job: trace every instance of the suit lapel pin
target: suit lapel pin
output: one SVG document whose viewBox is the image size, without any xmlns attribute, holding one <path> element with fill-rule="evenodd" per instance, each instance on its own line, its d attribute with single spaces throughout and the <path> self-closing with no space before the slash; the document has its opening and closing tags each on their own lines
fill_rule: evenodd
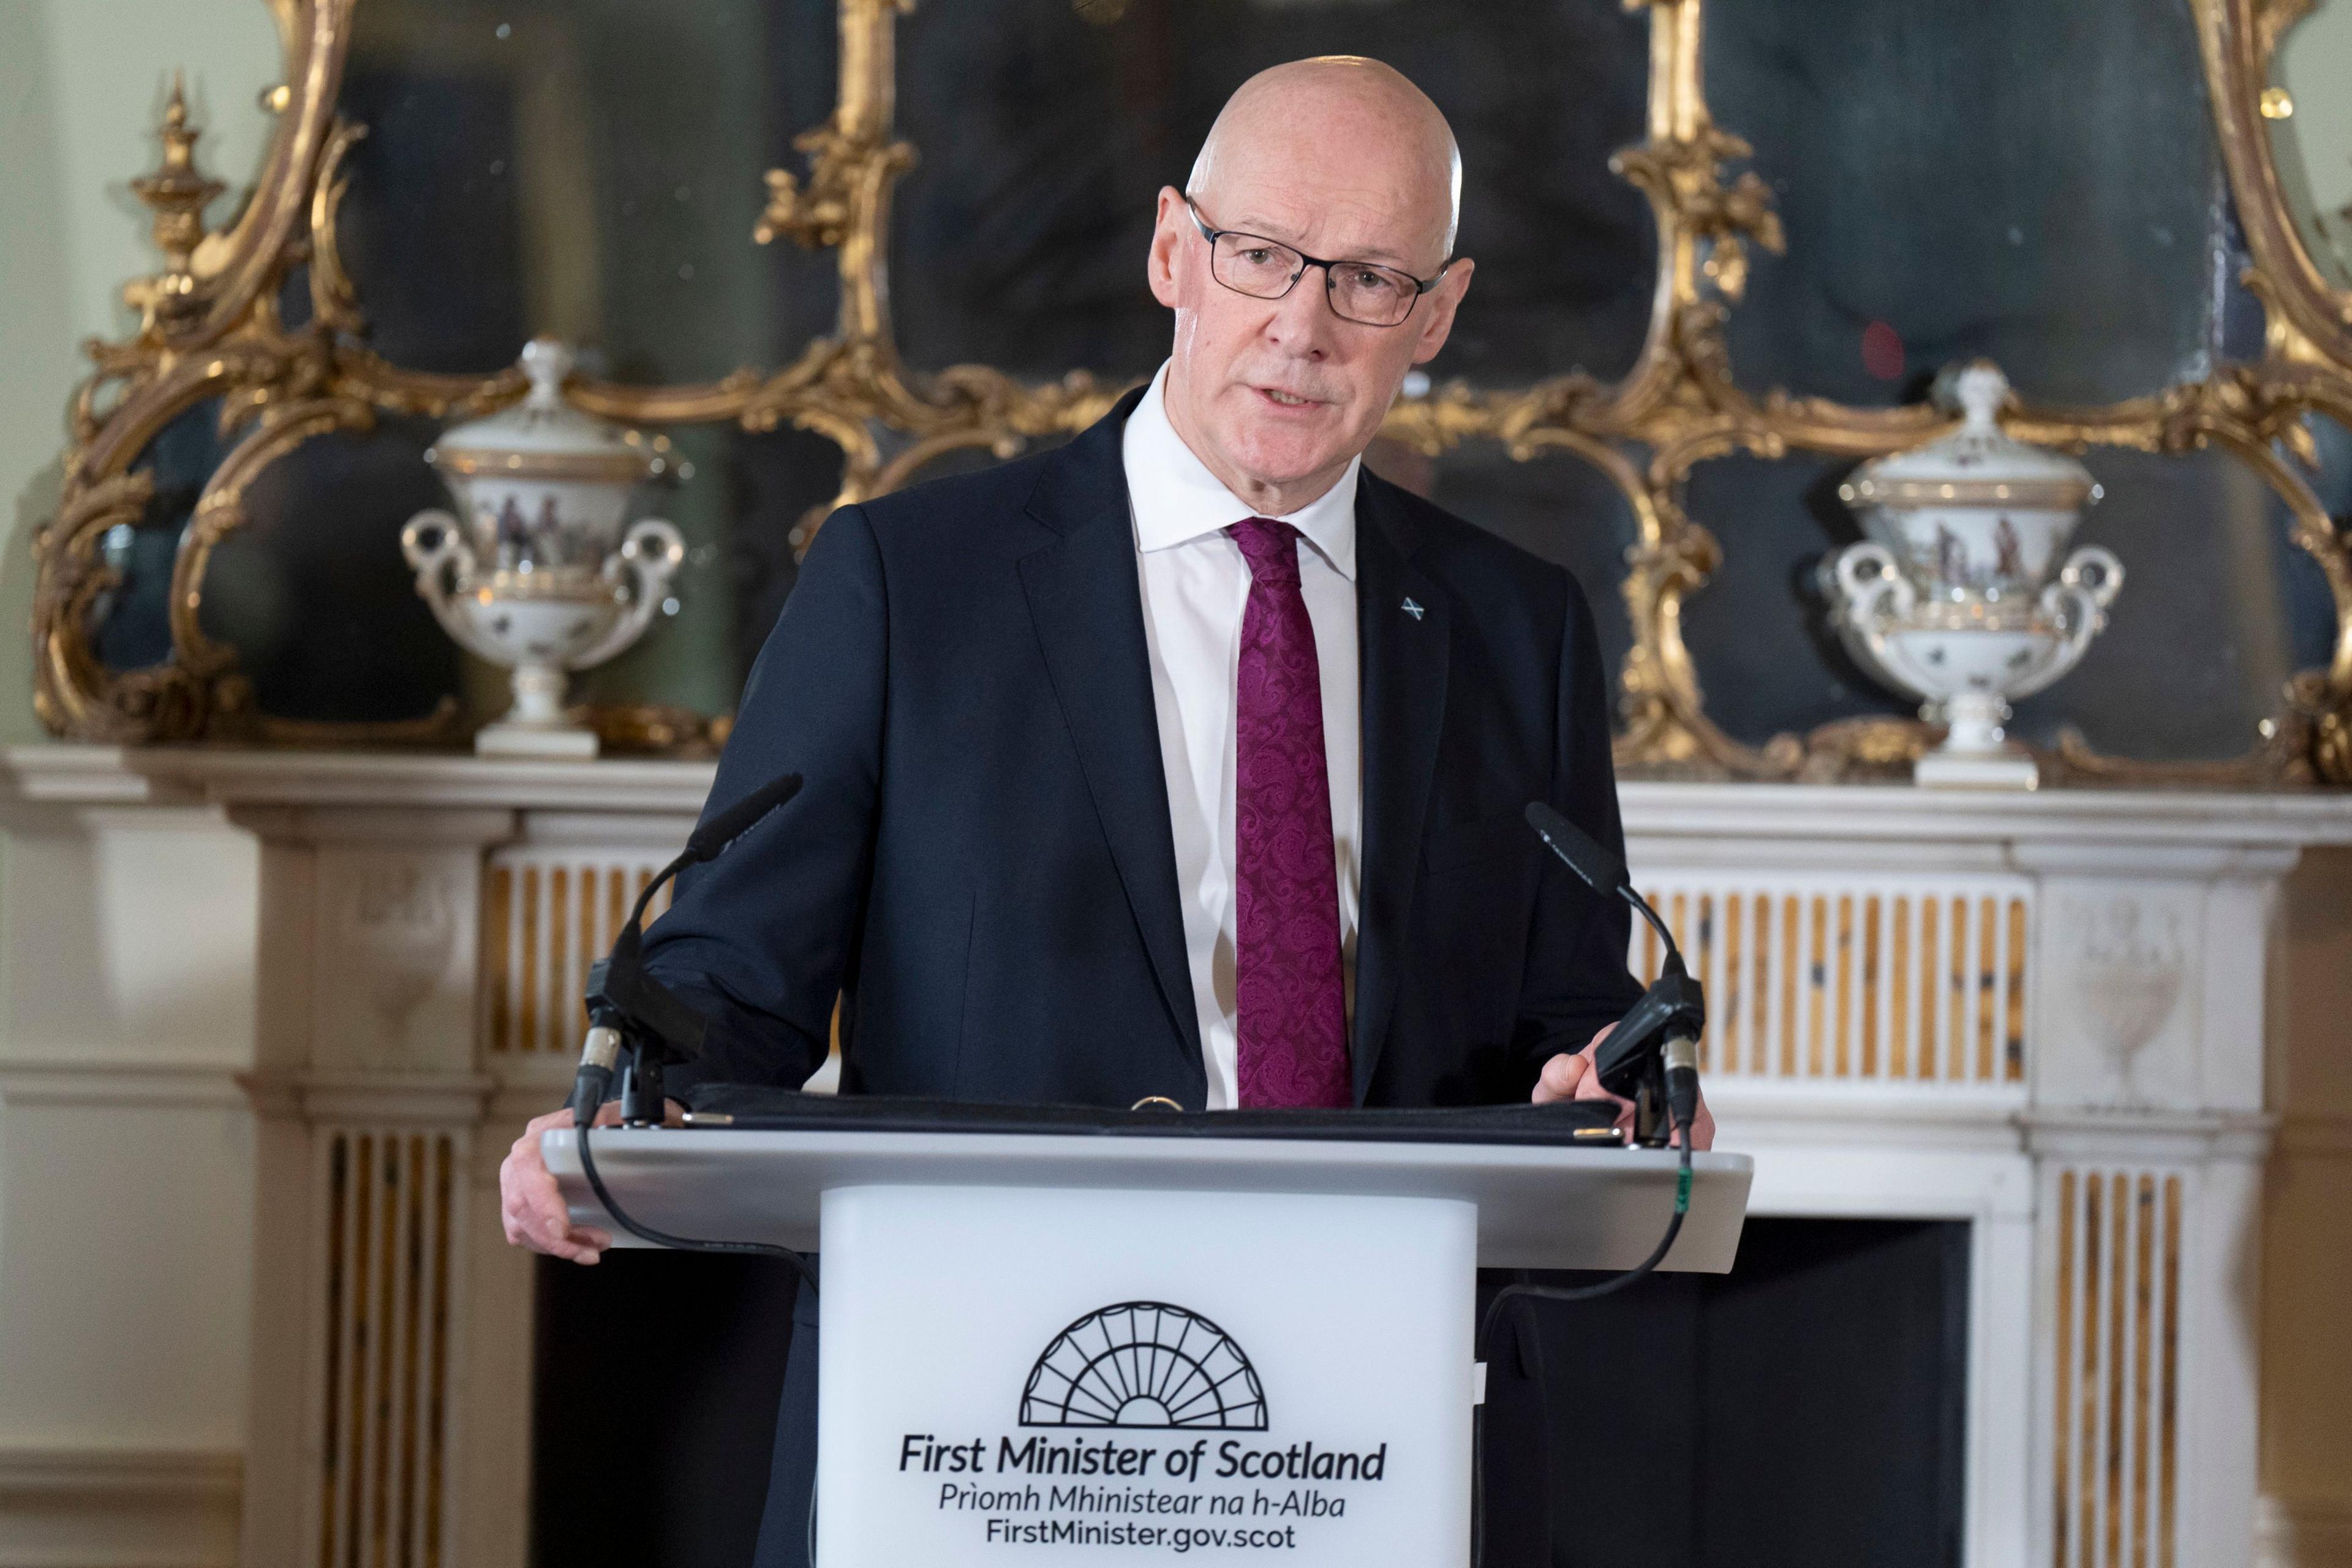
<svg viewBox="0 0 2352 1568">
<path fill-rule="evenodd" d="M 1409 596 L 1402 601 L 1402 609 L 1418 622 L 1421 621 L 1424 614 L 1423 607 Z"/>
</svg>

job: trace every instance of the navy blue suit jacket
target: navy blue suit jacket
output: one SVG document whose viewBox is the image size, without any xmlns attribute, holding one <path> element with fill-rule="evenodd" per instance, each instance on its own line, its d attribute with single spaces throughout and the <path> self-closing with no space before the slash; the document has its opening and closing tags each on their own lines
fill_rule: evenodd
<svg viewBox="0 0 2352 1568">
<path fill-rule="evenodd" d="M 653 969 L 713 1020 L 700 1078 L 795 1085 L 821 1065 L 838 994 L 845 1091 L 1125 1106 L 1151 1094 L 1202 1107 L 1206 1081 L 1186 950 L 1120 440 L 1137 394 L 1063 448 L 838 510 L 824 525 L 749 681 L 709 802 L 716 811 L 784 771 L 805 776 L 800 795 L 710 864 L 689 872 L 647 941 Z M 1607 847 L 1622 850 L 1601 663 L 1589 609 L 1570 575 L 1366 472 L 1357 501 L 1364 837 L 1352 1063 L 1359 1104 L 1426 1106 L 1523 1100 L 1549 1054 L 1579 1048 L 1640 994 L 1626 969 L 1628 910 L 1589 891 L 1543 852 L 1520 815 L 1528 799 L 1546 798 Z"/>
</svg>

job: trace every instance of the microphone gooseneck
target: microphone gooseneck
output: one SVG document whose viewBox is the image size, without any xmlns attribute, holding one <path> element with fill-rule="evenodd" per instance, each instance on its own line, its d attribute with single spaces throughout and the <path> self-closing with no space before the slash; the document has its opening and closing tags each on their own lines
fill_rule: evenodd
<svg viewBox="0 0 2352 1568">
<path fill-rule="evenodd" d="M 620 1054 L 625 1048 L 633 1056 L 624 1099 L 625 1121 L 658 1127 L 664 1120 L 663 1070 L 666 1062 L 699 1054 L 706 1026 L 704 1017 L 642 967 L 643 918 L 656 893 L 687 867 L 712 860 L 799 792 L 802 775 L 788 773 L 774 779 L 698 826 L 681 852 L 642 889 L 607 956 L 592 966 L 585 999 L 590 1021 L 571 1103 L 583 1173 L 593 1194 L 618 1227 L 647 1242 L 673 1248 L 770 1257 L 788 1262 L 814 1295 L 818 1279 L 807 1258 L 774 1244 L 698 1239 L 656 1229 L 632 1217 L 612 1195 L 596 1164 L 593 1139 L 594 1119 L 610 1092 Z"/>
<path fill-rule="evenodd" d="M 1661 940 L 1664 952 L 1660 974 L 1594 1051 L 1594 1065 L 1604 1089 L 1636 1104 L 1635 1141 L 1647 1146 L 1663 1146 L 1673 1121 L 1696 1119 L 1698 1096 L 1696 1045 L 1706 1024 L 1703 987 L 1690 976 L 1675 935 L 1652 905 L 1632 885 L 1625 863 L 1544 801 L 1528 804 L 1524 814 L 1534 831 L 1572 873 L 1598 892 L 1621 899 L 1641 914 Z M 1668 1114 L 1675 1104 L 1683 1107 L 1678 1118 Z"/>
<path fill-rule="evenodd" d="M 631 1120 L 660 1121 L 662 1063 L 669 1059 L 690 1059 L 700 1052 L 707 1022 L 642 967 L 643 922 L 646 910 L 659 889 L 687 868 L 713 859 L 798 793 L 803 781 L 799 773 L 785 773 L 698 825 L 681 852 L 642 888 L 607 956 L 592 966 L 585 999 L 590 1023 L 570 1104 L 578 1128 L 588 1127 L 610 1093 L 619 1054 L 624 1046 L 634 1047 L 635 1068 L 628 1079 Z"/>
<path fill-rule="evenodd" d="M 1595 891 L 1622 899 L 1643 917 L 1663 941 L 1669 963 L 1679 966 L 1682 959 L 1674 934 L 1646 900 L 1632 886 L 1625 862 L 1581 830 L 1549 804 L 1539 800 L 1528 803 L 1524 816 L 1539 837 L 1569 868 Z"/>
</svg>

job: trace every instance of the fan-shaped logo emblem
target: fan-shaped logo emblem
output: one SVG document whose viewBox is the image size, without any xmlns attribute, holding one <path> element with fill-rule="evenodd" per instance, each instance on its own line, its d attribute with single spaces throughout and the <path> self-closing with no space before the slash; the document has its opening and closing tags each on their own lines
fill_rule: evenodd
<svg viewBox="0 0 2352 1568">
<path fill-rule="evenodd" d="M 1158 1429 L 1265 1430 L 1266 1406 L 1257 1373 L 1239 1346 L 1213 1322 L 1188 1310 L 1162 1302 L 1127 1302 L 1103 1308 L 1079 1320 L 1057 1335 L 1033 1366 L 1023 1397 L 1019 1422 L 1024 1426 L 1084 1426 Z"/>
</svg>

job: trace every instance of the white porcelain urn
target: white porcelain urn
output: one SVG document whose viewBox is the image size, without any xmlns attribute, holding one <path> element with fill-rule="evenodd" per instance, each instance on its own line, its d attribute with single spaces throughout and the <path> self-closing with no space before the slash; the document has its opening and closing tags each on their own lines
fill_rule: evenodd
<svg viewBox="0 0 2352 1568">
<path fill-rule="evenodd" d="M 680 532 L 667 521 L 649 517 L 623 527 L 634 487 L 668 473 L 669 458 L 646 449 L 641 438 L 563 405 L 561 389 L 574 357 L 559 341 L 539 338 L 520 356 L 531 389 L 520 405 L 447 431 L 425 455 L 451 490 L 462 515 L 436 509 L 418 512 L 404 527 L 400 542 L 420 593 L 449 636 L 474 655 L 513 669 L 513 706 L 503 718 L 477 733 L 477 751 L 487 755 L 593 758 L 597 736 L 564 718 L 567 672 L 606 662 L 636 642 L 652 621 L 686 552 Z"/>
<path fill-rule="evenodd" d="M 2113 553 L 2093 545 L 2058 560 L 2082 513 L 2103 494 L 2086 468 L 2066 457 L 2011 438 L 1996 422 L 2010 388 L 1999 368 L 1980 360 L 1938 380 L 1937 402 L 1962 414 L 1962 428 L 1924 447 L 1864 464 L 1841 489 L 1840 497 L 1857 510 L 1867 538 L 1824 561 L 1821 575 L 1833 628 L 1857 664 L 1888 688 L 1923 700 L 1922 718 L 1948 725 L 1948 738 L 1916 764 L 1915 781 L 1924 785 L 2032 788 L 2040 781 L 2033 759 L 2004 736 L 2011 701 L 2046 687 L 2074 668 L 2105 624 L 2105 613 L 2122 585 L 2124 570 Z"/>
</svg>

